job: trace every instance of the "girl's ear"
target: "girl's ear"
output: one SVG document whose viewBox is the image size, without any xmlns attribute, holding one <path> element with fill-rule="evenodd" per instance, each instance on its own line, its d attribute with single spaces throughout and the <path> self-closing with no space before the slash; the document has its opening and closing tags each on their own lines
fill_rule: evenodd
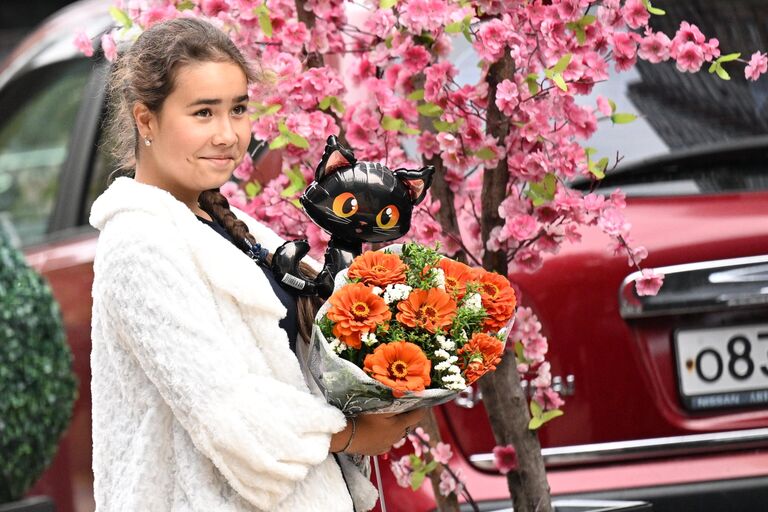
<svg viewBox="0 0 768 512">
<path fill-rule="evenodd" d="M 155 115 L 150 111 L 148 107 L 142 103 L 136 102 L 133 106 L 132 112 L 140 137 L 153 137 L 151 125 Z"/>
<path fill-rule="evenodd" d="M 413 205 L 419 204 L 424 198 L 431 183 L 434 172 L 434 167 L 430 165 L 417 170 L 398 169 L 394 171 L 395 176 L 403 183 L 408 190 Z"/>
<path fill-rule="evenodd" d="M 340 144 L 335 136 L 331 134 L 328 138 L 323 156 L 316 170 L 315 177 L 315 181 L 319 181 L 324 177 L 331 174 L 336 171 L 343 168 L 353 167 L 357 162 L 352 152 Z"/>
</svg>

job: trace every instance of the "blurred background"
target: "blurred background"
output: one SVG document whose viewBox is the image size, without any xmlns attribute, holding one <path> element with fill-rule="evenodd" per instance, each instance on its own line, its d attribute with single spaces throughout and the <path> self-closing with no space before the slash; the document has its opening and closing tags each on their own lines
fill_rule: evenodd
<svg viewBox="0 0 768 512">
<path fill-rule="evenodd" d="M 0 60 L 6 56 L 17 43 L 41 21 L 46 17 L 62 7 L 73 2 L 75 0 L 1 0 L 0 5 Z"/>
</svg>

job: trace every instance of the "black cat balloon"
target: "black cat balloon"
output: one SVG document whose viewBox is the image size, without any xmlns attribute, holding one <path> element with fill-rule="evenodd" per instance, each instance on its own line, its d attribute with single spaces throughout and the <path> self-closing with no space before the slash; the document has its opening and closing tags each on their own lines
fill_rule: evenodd
<svg viewBox="0 0 768 512">
<path fill-rule="evenodd" d="M 309 251 L 309 244 L 304 240 L 286 242 L 276 250 L 272 260 L 272 270 L 278 280 L 301 295 L 317 295 L 328 298 L 333 290 L 333 279 L 338 272 L 350 265 L 353 259 L 361 253 L 363 242 L 378 243 L 394 240 L 405 235 L 410 228 L 413 207 L 423 201 L 435 170 L 431 165 L 418 170 L 398 169 L 394 171 L 378 163 L 357 161 L 350 150 L 340 145 L 335 136 L 329 136 L 322 159 L 315 172 L 315 178 L 299 199 L 311 221 L 331 235 L 325 255 L 325 266 L 315 279 L 310 279 L 298 270 L 298 263 Z"/>
</svg>

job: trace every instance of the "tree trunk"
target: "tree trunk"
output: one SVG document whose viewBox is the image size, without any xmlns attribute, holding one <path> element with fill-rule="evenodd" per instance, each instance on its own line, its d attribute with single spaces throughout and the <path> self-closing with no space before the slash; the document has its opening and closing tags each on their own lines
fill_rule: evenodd
<svg viewBox="0 0 768 512">
<path fill-rule="evenodd" d="M 515 512 L 552 512 L 551 499 L 539 441 L 536 433 L 527 429 L 530 419 L 527 396 L 522 389 L 513 353 L 508 353 L 495 372 L 488 374 L 479 381 L 484 403 L 497 444 L 502 445 L 512 444 L 515 448 L 518 460 L 518 468 L 507 475 Z M 483 176 L 481 232 L 483 242 L 486 247 L 492 229 L 502 223 L 498 211 L 499 206 L 506 196 L 509 173 L 505 156 L 495 168 L 486 168 Z M 486 78 L 489 88 L 487 123 L 487 133 L 496 137 L 502 144 L 510 129 L 508 121 L 495 105 L 496 89 L 504 79 L 513 79 L 515 64 L 507 51 L 502 59 L 492 65 Z M 507 275 L 507 262 L 505 253 L 486 250 L 483 259 L 483 267 Z"/>
<path fill-rule="evenodd" d="M 448 496 L 442 496 L 439 491 L 440 477 L 442 471 L 433 471 L 429 476 L 431 482 L 437 508 L 438 512 L 459 512 L 458 498 L 454 492 Z M 430 409 L 425 419 L 419 424 L 430 437 L 430 446 L 434 446 L 441 440 L 440 433 L 434 413 L 433 409 Z"/>
</svg>

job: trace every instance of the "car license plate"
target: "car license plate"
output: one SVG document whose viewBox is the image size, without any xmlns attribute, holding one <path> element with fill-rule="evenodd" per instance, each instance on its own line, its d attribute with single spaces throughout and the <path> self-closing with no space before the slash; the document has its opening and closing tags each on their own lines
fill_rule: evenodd
<svg viewBox="0 0 768 512">
<path fill-rule="evenodd" d="M 690 410 L 698 410 L 748 406 L 768 403 L 768 324 L 749 325 L 695 330 L 681 330 L 676 333 L 675 344 L 680 395 L 685 407 Z"/>
</svg>

